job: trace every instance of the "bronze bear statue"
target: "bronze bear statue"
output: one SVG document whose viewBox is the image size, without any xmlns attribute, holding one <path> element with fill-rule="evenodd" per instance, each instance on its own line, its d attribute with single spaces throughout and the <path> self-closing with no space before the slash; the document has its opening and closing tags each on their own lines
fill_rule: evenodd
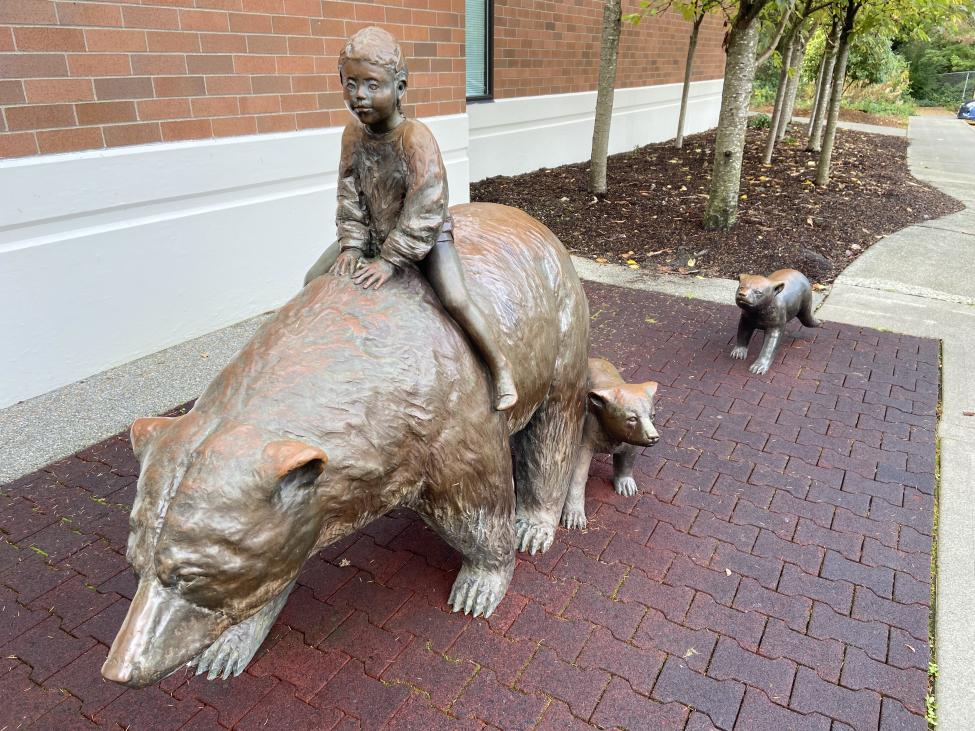
<svg viewBox="0 0 975 731">
<path fill-rule="evenodd" d="M 567 528 L 585 528 L 587 524 L 584 501 L 589 469 L 594 453 L 611 454 L 613 458 L 613 484 L 616 492 L 624 497 L 637 494 L 637 486 L 632 474 L 638 447 L 654 446 L 660 439 L 653 422 L 654 400 L 659 385 L 653 381 L 635 384 L 625 383 L 615 367 L 606 359 L 590 358 L 588 362 L 588 375 L 587 414 L 567 499 L 562 516 L 562 524 Z"/>
<path fill-rule="evenodd" d="M 741 273 L 735 300 L 742 312 L 739 322 L 735 345 L 730 354 L 733 359 L 743 359 L 747 356 L 748 344 L 756 328 L 763 330 L 765 335 L 760 355 L 748 370 L 754 374 L 765 374 L 770 367 L 780 343 L 787 323 L 796 316 L 804 326 L 813 328 L 821 326 L 812 313 L 812 289 L 809 281 L 801 272 L 791 269 L 781 269 L 766 277 Z"/>
<path fill-rule="evenodd" d="M 211 677 L 240 674 L 261 644 L 308 557 L 396 507 L 410 507 L 464 557 L 448 601 L 454 610 L 489 616 L 505 594 L 513 572 L 516 548 L 544 551 L 550 545 L 561 514 L 584 418 L 589 318 L 586 297 L 566 251 L 552 232 L 524 212 L 491 203 L 454 206 L 455 238 L 471 291 L 488 314 L 512 365 L 520 400 L 509 412 L 495 412 L 490 374 L 417 270 L 406 268 L 379 290 L 364 290 L 345 277 L 319 276 L 267 321 L 182 417 L 141 419 L 132 426 L 132 443 L 141 465 L 127 555 L 139 577 L 138 589 L 101 672 L 108 679 L 136 687 L 148 686 L 188 663 Z"/>
</svg>

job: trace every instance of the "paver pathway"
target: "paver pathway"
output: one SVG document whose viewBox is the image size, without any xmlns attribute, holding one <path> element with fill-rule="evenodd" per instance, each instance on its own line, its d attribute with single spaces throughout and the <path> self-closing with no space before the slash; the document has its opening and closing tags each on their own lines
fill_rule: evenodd
<svg viewBox="0 0 975 731">
<path fill-rule="evenodd" d="M 310 561 L 265 649 L 244 675 L 228 683 L 207 683 L 178 673 L 155 687 L 133 692 L 100 680 L 99 668 L 135 587 L 123 556 L 137 467 L 124 437 L 114 438 L 0 488 L 0 618 L 0 728 L 257 729 L 347 728 L 678 729 L 922 731 L 926 683 L 935 414 L 939 390 L 938 341 L 830 324 L 786 341 L 770 374 L 756 377 L 727 355 L 738 315 L 734 307 L 589 283 L 594 353 L 614 360 L 630 378 L 661 381 L 657 425 L 664 440 L 638 460 L 639 495 L 622 499 L 609 487 L 610 463 L 595 462 L 589 485 L 589 531 L 560 533 L 548 554 L 520 560 L 508 595 L 489 622 L 444 612 L 458 557 L 407 511 L 388 516 Z"/>
</svg>

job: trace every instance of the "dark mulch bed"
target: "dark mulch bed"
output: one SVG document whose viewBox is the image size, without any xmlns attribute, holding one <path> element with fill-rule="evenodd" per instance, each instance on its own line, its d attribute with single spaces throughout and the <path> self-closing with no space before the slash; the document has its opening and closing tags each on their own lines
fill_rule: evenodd
<svg viewBox="0 0 975 731">
<path fill-rule="evenodd" d="M 471 200 L 503 203 L 524 209 L 550 227 L 572 253 L 590 258 L 668 273 L 736 277 L 741 272 L 766 273 L 784 267 L 800 269 L 817 282 L 828 283 L 879 238 L 911 224 L 961 210 L 962 204 L 910 176 L 906 163 L 907 139 L 839 130 L 833 157 L 832 181 L 823 190 L 814 185 L 816 155 L 805 151 L 802 130 L 797 125 L 777 148 L 773 164 L 768 168 L 760 163 L 767 130 L 749 129 L 742 180 L 739 222 L 731 232 L 705 231 L 700 223 L 706 205 L 715 131 L 686 138 L 683 150 L 675 150 L 670 143 L 654 144 L 609 158 L 608 197 L 600 201 L 587 191 L 588 162 L 510 177 L 498 176 L 471 185 Z"/>
</svg>

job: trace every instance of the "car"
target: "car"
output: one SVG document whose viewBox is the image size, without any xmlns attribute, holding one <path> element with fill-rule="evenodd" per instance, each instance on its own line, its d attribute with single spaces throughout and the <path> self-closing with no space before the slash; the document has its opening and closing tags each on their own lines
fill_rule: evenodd
<svg viewBox="0 0 975 731">
<path fill-rule="evenodd" d="M 974 100 L 962 104 L 958 111 L 957 116 L 958 119 L 963 119 L 971 123 L 975 123 L 975 98 Z"/>
</svg>

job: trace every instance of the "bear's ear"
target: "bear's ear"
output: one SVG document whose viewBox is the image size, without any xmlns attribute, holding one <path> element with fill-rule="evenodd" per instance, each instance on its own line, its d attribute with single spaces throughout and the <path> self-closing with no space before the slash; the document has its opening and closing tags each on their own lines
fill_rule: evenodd
<svg viewBox="0 0 975 731">
<path fill-rule="evenodd" d="M 180 417 L 148 417 L 137 419 L 132 425 L 130 431 L 130 439 L 135 456 L 141 460 L 150 442 L 163 430 L 167 428 Z"/>
<path fill-rule="evenodd" d="M 659 384 L 654 381 L 650 381 L 642 384 L 645 395 L 650 399 L 654 399 L 658 389 Z"/>
<path fill-rule="evenodd" d="M 264 459 L 270 470 L 272 481 L 284 490 L 312 485 L 322 473 L 328 460 L 326 453 L 321 449 L 300 441 L 287 439 L 270 442 L 264 449 Z"/>
<path fill-rule="evenodd" d="M 785 283 L 786 282 L 778 282 L 774 284 L 773 290 L 776 294 L 780 292 L 784 289 Z"/>
<path fill-rule="evenodd" d="M 592 390 L 588 392 L 588 406 L 597 413 L 602 412 L 612 400 L 612 389 L 599 389 L 597 390 Z"/>
</svg>

